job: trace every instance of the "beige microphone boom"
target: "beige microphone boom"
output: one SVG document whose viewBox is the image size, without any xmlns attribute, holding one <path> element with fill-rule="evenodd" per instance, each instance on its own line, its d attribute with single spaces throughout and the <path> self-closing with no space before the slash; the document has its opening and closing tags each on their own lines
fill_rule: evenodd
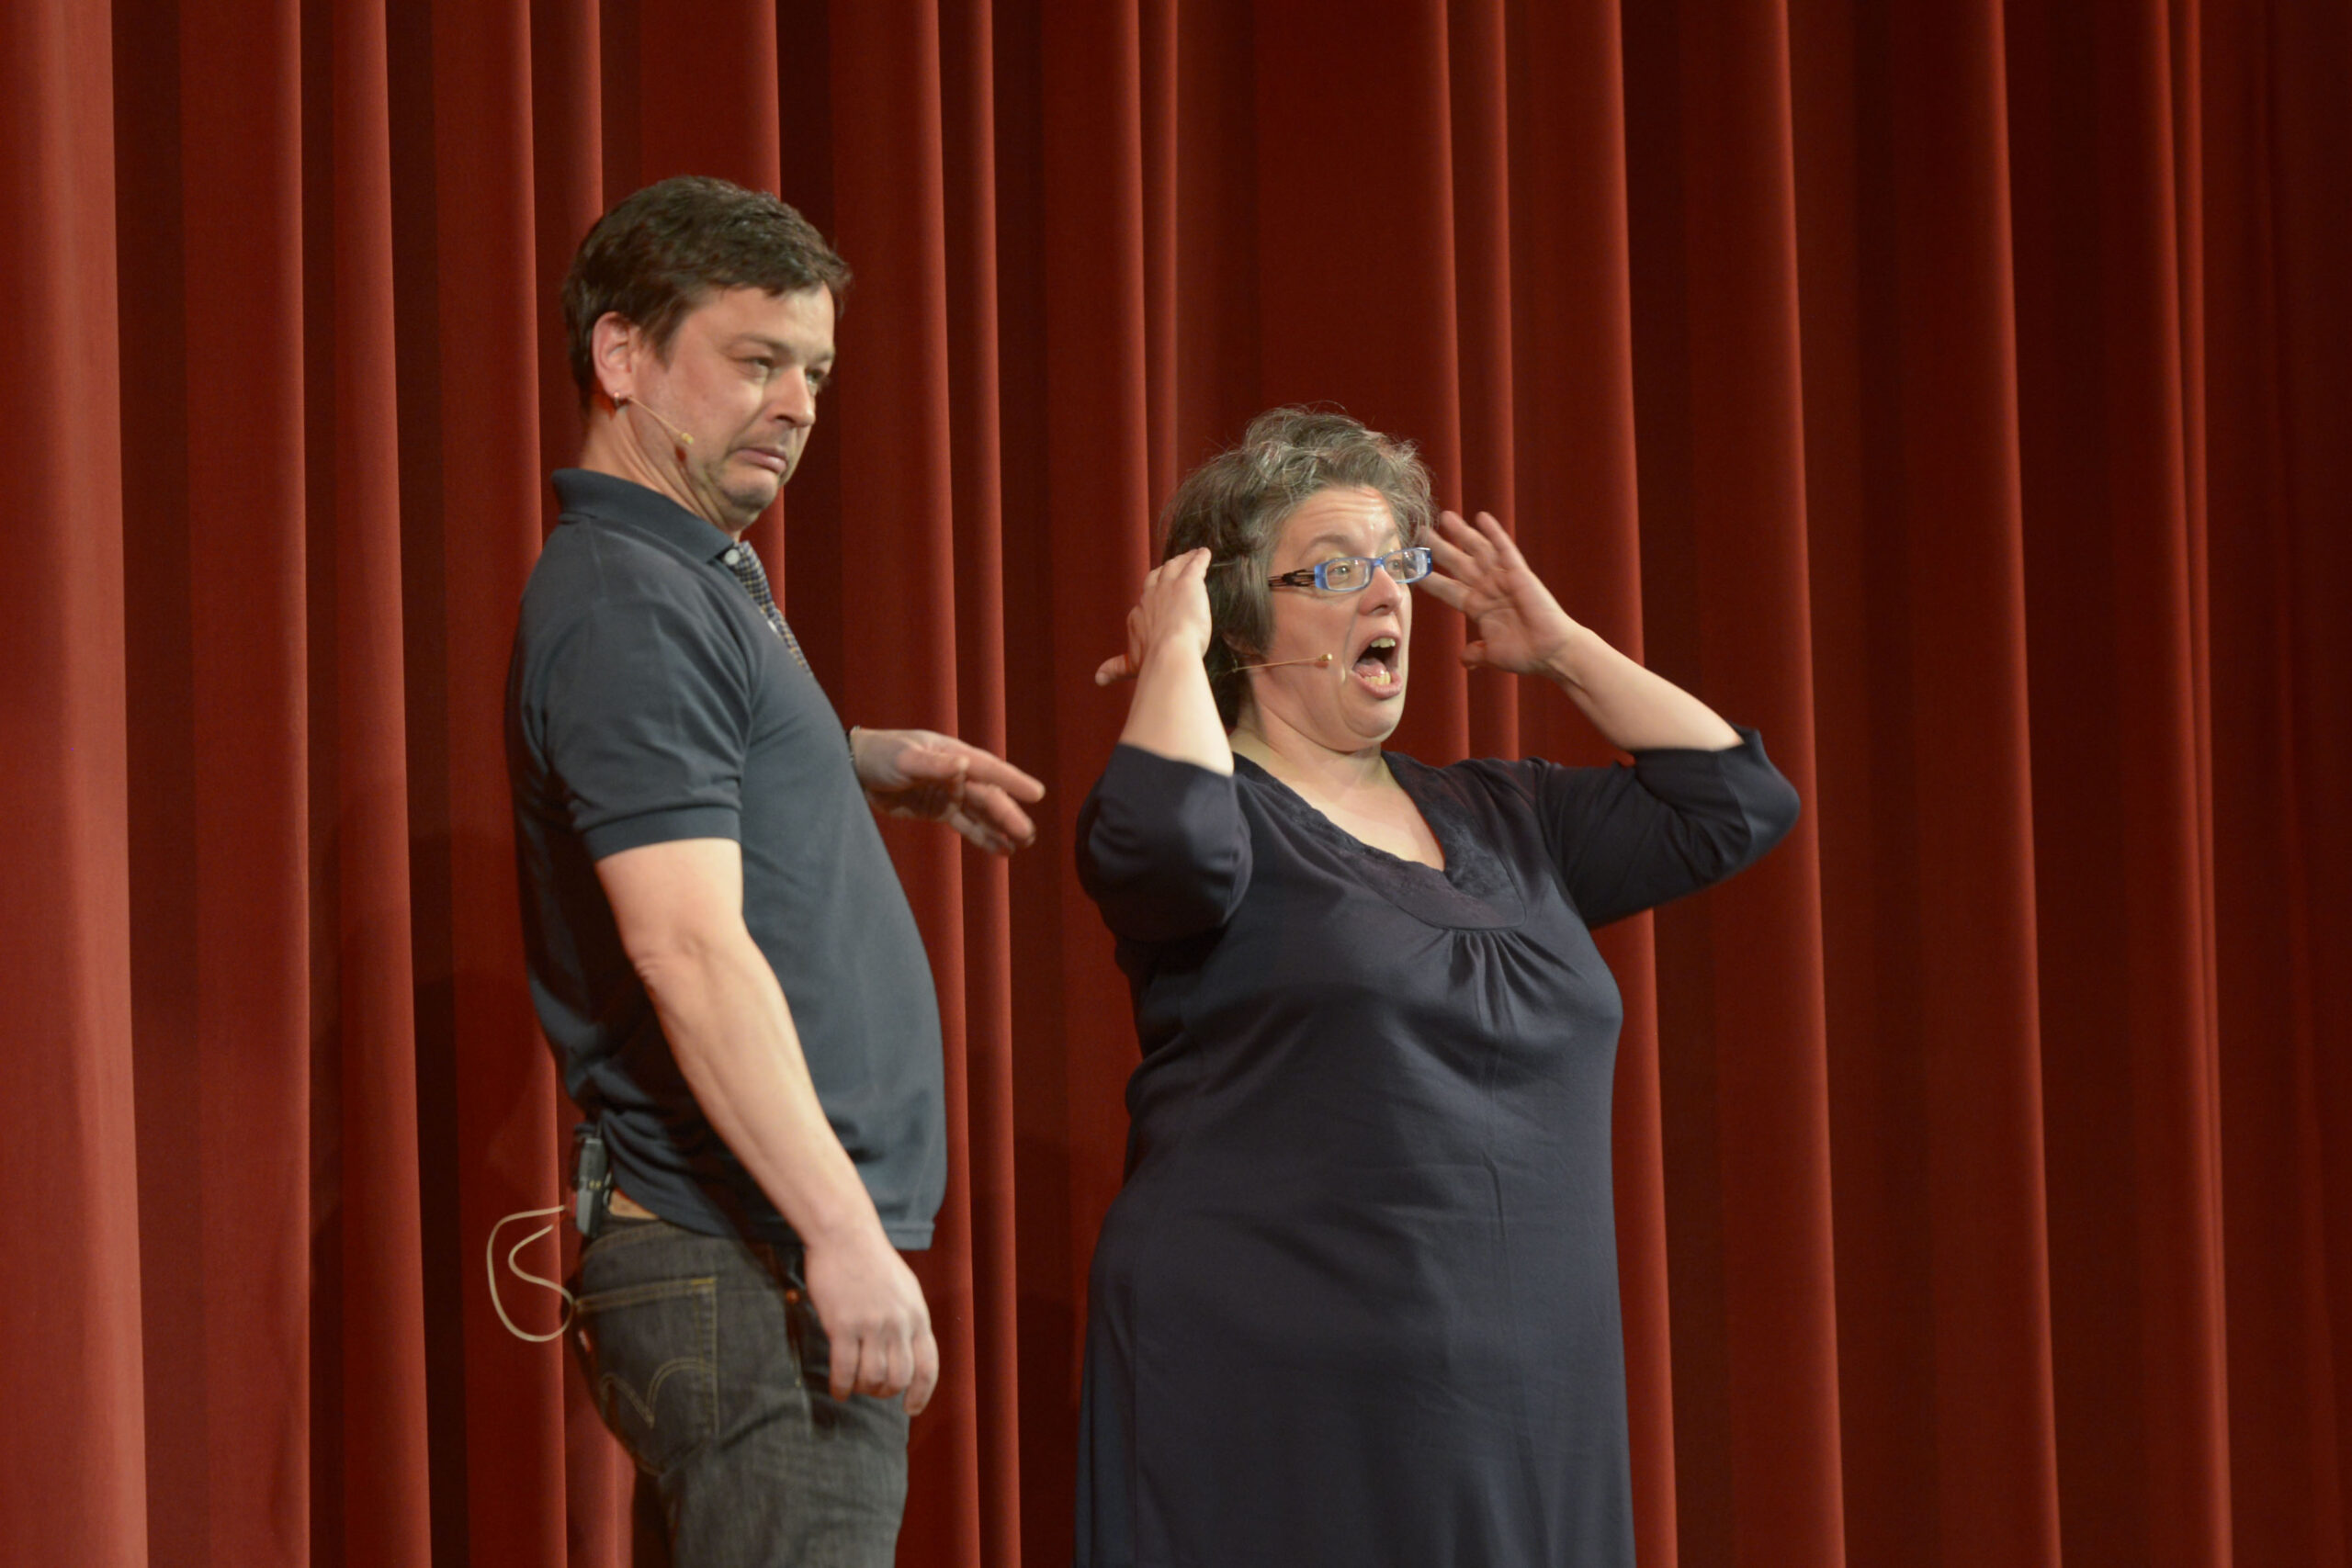
<svg viewBox="0 0 2352 1568">
<path fill-rule="evenodd" d="M 1329 667 L 1334 660 L 1334 657 L 1329 651 L 1315 657 L 1236 667 L 1231 672 L 1238 673 L 1251 670 L 1285 667 L 1295 665 L 1311 665 L 1318 667 Z"/>
<path fill-rule="evenodd" d="M 685 432 L 648 404 L 639 400 L 626 397 L 618 400 L 619 406 L 635 406 L 647 412 L 673 435 L 682 446 L 691 447 L 695 443 L 695 436 Z"/>
</svg>

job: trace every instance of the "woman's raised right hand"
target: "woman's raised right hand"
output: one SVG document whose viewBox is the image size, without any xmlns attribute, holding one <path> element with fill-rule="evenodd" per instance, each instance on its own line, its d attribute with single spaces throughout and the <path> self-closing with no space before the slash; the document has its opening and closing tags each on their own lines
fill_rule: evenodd
<svg viewBox="0 0 2352 1568">
<path fill-rule="evenodd" d="M 1141 595 L 1127 617 L 1127 651 L 1103 661 L 1095 671 L 1095 684 L 1106 685 L 1139 675 L 1148 654 L 1160 648 L 1181 650 L 1195 661 L 1206 653 L 1212 633 L 1212 617 L 1204 582 L 1211 552 L 1204 546 L 1173 558 L 1153 570 L 1146 578 Z"/>
</svg>

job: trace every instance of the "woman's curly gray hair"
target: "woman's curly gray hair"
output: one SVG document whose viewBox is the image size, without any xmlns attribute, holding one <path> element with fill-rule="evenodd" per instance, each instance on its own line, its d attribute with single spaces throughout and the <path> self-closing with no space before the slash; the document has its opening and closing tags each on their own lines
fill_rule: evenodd
<svg viewBox="0 0 2352 1568">
<path fill-rule="evenodd" d="M 1162 561 L 1204 545 L 1212 551 L 1207 584 L 1213 619 L 1213 635 L 1204 660 L 1221 716 L 1228 730 L 1237 724 L 1248 701 L 1248 688 L 1236 671 L 1261 659 L 1272 637 L 1271 558 L 1285 520 L 1301 503 L 1326 490 L 1364 488 L 1382 495 L 1397 525 L 1399 548 L 1419 545 L 1434 525 L 1435 506 L 1429 474 L 1413 443 L 1390 438 L 1334 410 L 1288 405 L 1263 412 L 1251 420 L 1239 443 L 1203 463 L 1181 482 L 1162 510 L 1159 525 Z"/>
</svg>

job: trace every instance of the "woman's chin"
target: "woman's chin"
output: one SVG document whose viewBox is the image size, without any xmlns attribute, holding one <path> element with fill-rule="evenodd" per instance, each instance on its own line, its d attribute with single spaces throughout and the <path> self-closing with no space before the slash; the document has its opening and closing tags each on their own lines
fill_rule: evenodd
<svg viewBox="0 0 2352 1568">
<path fill-rule="evenodd" d="M 1351 694 L 1355 699 L 1350 705 L 1357 711 L 1351 716 L 1358 725 L 1375 730 L 1383 739 L 1396 728 L 1405 711 L 1406 679 L 1402 671 L 1391 671 L 1385 682 L 1377 684 L 1353 676 L 1357 690 Z"/>
<path fill-rule="evenodd" d="M 1361 744 L 1378 745 L 1385 743 L 1400 725 L 1404 711 L 1404 698 L 1400 695 L 1387 700 L 1368 713 L 1351 716 L 1350 728 L 1361 737 Z"/>
</svg>

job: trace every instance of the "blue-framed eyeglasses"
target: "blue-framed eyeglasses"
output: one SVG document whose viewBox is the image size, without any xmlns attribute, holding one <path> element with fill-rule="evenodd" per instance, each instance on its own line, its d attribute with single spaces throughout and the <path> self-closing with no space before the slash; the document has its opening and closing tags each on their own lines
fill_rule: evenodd
<svg viewBox="0 0 2352 1568">
<path fill-rule="evenodd" d="M 1271 587 L 1314 587 L 1327 592 L 1341 593 L 1360 592 L 1371 584 L 1374 567 L 1382 568 L 1397 585 L 1408 584 L 1426 577 L 1431 570 L 1432 553 L 1428 547 L 1405 547 L 1380 558 L 1340 557 L 1268 578 Z"/>
</svg>

